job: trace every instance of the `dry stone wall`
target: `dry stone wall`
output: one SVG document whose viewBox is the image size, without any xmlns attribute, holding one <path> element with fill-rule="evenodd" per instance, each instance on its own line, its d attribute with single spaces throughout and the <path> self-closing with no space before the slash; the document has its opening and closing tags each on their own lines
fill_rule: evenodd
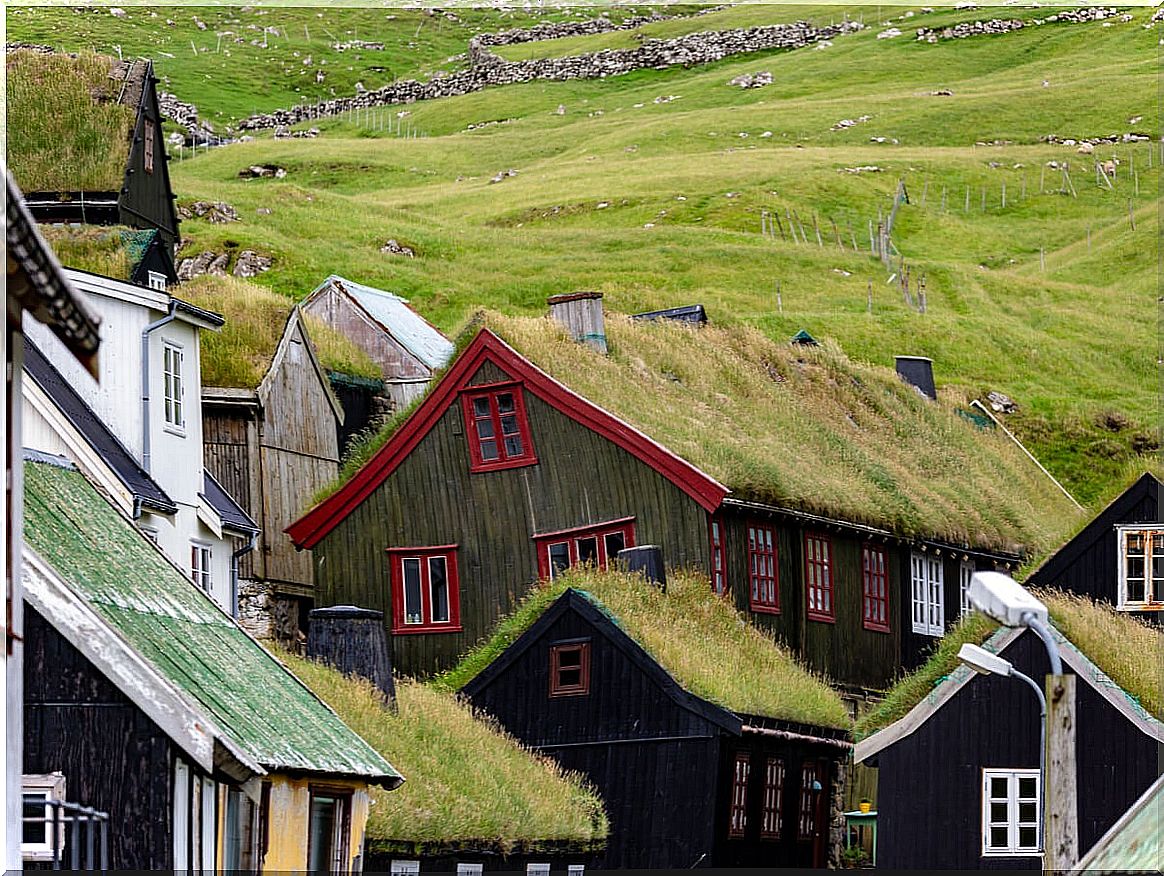
<svg viewBox="0 0 1164 876">
<path fill-rule="evenodd" d="M 1002 34 L 1027 27 L 1059 22 L 1076 23 L 1084 23 L 1098 21 L 1114 17 L 1119 13 L 1113 7 L 1090 7 L 1088 8 L 1066 10 L 1049 15 L 1044 18 L 1028 20 L 1014 19 L 994 19 L 960 23 L 940 30 L 925 28 L 918 29 L 916 39 L 920 41 L 934 43 L 940 40 L 961 39 L 974 36 Z"/>
<path fill-rule="evenodd" d="M 693 15 L 665 15 L 657 11 L 645 16 L 636 16 L 617 21 L 605 16 L 573 22 L 550 22 L 536 25 L 529 28 L 518 28 L 480 35 L 476 38 L 482 45 L 497 46 L 514 44 L 635 29 L 647 24 L 679 18 L 693 18 L 721 10 L 725 6 L 715 6 L 699 10 Z"/>
<path fill-rule="evenodd" d="M 643 69 L 665 69 L 669 67 L 702 65 L 735 55 L 775 49 L 795 49 L 862 29 L 863 25 L 851 21 L 816 28 L 805 20 L 793 23 L 688 34 L 671 40 L 646 40 L 635 49 L 607 50 L 574 56 L 508 62 L 496 55 L 477 36 L 470 42 L 466 69 L 424 81 L 404 80 L 348 97 L 251 116 L 239 123 L 238 130 L 255 130 L 279 127 L 368 107 L 402 104 L 467 94 L 488 87 L 522 83 L 538 80 L 560 81 L 612 77 Z"/>
</svg>

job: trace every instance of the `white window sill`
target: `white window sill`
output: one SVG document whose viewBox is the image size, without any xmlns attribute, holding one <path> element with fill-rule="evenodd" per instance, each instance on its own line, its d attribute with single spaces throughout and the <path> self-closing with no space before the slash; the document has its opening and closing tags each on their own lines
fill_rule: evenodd
<svg viewBox="0 0 1164 876">
<path fill-rule="evenodd" d="M 981 857 L 986 858 L 1042 858 L 1044 853 L 1036 851 L 1022 851 L 1010 852 L 993 851 L 981 853 Z"/>
<path fill-rule="evenodd" d="M 163 425 L 163 431 L 174 436 L 182 438 L 187 437 L 185 429 L 182 427 L 175 426 L 170 424 Z"/>
</svg>

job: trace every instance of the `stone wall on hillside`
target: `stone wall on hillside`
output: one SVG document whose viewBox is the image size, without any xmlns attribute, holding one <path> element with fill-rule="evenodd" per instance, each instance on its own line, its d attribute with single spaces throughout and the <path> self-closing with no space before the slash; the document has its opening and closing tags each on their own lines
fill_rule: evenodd
<svg viewBox="0 0 1164 876">
<path fill-rule="evenodd" d="M 1076 23 L 1084 23 L 1098 21 L 1114 17 L 1119 13 L 1113 7 L 1090 7 L 1081 9 L 1070 9 L 1054 13 L 1043 18 L 1027 20 L 1015 19 L 994 19 L 960 23 L 941 29 L 921 28 L 917 30 L 916 40 L 934 43 L 940 40 L 961 39 L 979 35 L 1002 34 L 1027 27 L 1059 22 Z"/>
<path fill-rule="evenodd" d="M 581 55 L 510 62 L 499 57 L 477 38 L 471 40 L 468 53 L 469 67 L 425 81 L 404 80 L 356 95 L 252 116 L 238 123 L 238 130 L 253 130 L 292 125 L 308 120 L 374 106 L 394 105 L 461 95 L 490 87 L 541 80 L 558 81 L 604 78 L 642 70 L 707 64 L 730 56 L 774 49 L 795 49 L 862 29 L 863 25 L 850 21 L 817 28 L 804 20 L 792 23 L 689 34 L 669 40 L 646 40 L 638 47 L 622 50 L 603 50 Z"/>
<path fill-rule="evenodd" d="M 480 34 L 476 38 L 482 45 L 500 46 L 578 36 L 583 36 L 623 30 L 631 30 L 651 23 L 682 18 L 693 18 L 724 9 L 724 5 L 703 8 L 692 15 L 665 15 L 655 10 L 650 15 L 629 17 L 620 21 L 615 21 L 606 16 L 571 22 L 548 22 L 525 28 L 517 28 L 491 33 Z"/>
</svg>

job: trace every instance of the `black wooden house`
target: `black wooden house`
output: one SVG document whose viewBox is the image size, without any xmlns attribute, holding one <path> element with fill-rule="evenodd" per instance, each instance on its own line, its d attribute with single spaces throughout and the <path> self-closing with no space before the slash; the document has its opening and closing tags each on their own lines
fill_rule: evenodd
<svg viewBox="0 0 1164 876">
<path fill-rule="evenodd" d="M 523 743 L 587 777 L 605 801 L 611 828 L 603 868 L 822 867 L 836 860 L 840 842 L 837 818 L 849 748 L 846 713 L 838 696 L 798 666 L 770 639 L 743 626 L 733 610 L 709 592 L 707 580 L 693 575 L 673 575 L 662 595 L 642 578 L 586 573 L 568 576 L 569 582 L 588 589 L 550 588 L 559 595 L 522 619 L 530 626 L 461 689 L 463 695 L 490 714 Z M 729 670 L 760 686 L 808 688 L 807 698 L 823 698 L 831 726 L 805 723 L 803 704 L 790 697 L 766 706 L 747 701 L 741 691 L 719 683 L 710 665 L 731 652 L 748 663 Z"/>
</svg>

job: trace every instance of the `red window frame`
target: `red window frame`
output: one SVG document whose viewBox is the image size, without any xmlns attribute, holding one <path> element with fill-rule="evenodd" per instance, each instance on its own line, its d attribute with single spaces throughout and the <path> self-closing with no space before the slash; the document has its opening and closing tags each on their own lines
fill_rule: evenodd
<svg viewBox="0 0 1164 876">
<path fill-rule="evenodd" d="M 722 517 L 718 516 L 709 516 L 709 523 L 710 563 L 711 583 L 713 592 L 719 595 L 727 594 L 729 589 L 727 570 L 726 531 Z"/>
<path fill-rule="evenodd" d="M 462 403 L 466 436 L 470 454 L 470 472 L 486 472 L 537 464 L 537 459 L 532 442 L 524 400 L 524 393 L 521 384 L 516 381 L 472 387 L 462 392 Z M 521 453 L 508 453 L 505 438 L 516 438 L 521 442 Z M 503 395 L 511 395 L 513 403 L 513 411 L 502 413 L 499 400 Z M 482 445 L 491 441 L 495 446 L 497 458 L 486 460 Z M 487 400 L 489 411 L 487 415 L 478 416 L 475 403 L 480 400 Z M 491 435 L 483 437 L 479 434 L 478 421 L 489 423 Z M 511 418 L 513 422 L 507 424 L 502 421 Z M 506 431 L 506 425 L 517 427 Z"/>
<path fill-rule="evenodd" d="M 780 596 L 778 566 L 777 536 L 773 526 L 751 521 L 748 525 L 749 590 L 749 607 L 754 612 L 776 614 L 780 613 Z"/>
<path fill-rule="evenodd" d="M 862 548 L 862 564 L 863 586 L 862 615 L 864 628 L 872 631 L 890 632 L 888 589 L 888 565 L 887 552 L 883 546 L 870 543 L 865 543 Z"/>
<path fill-rule="evenodd" d="M 588 695 L 590 691 L 590 640 L 554 643 L 550 648 L 550 661 L 549 694 L 551 698 Z M 577 669 L 579 677 L 578 682 L 562 682 L 562 669 L 569 671 Z M 563 654 L 577 653 L 577 662 L 570 662 L 563 667 L 562 660 Z"/>
<path fill-rule="evenodd" d="M 728 837 L 739 838 L 745 835 L 747 824 L 747 792 L 750 775 L 750 752 L 737 752 L 735 757 L 733 774 L 732 789 L 729 812 Z"/>
<path fill-rule="evenodd" d="M 386 550 L 390 567 L 392 611 L 392 630 L 394 635 L 404 635 L 426 633 L 462 632 L 459 603 L 460 589 L 457 556 L 458 544 L 423 547 L 391 547 Z M 448 619 L 444 621 L 433 621 L 432 563 L 433 559 L 443 559 L 447 589 L 447 609 Z M 418 621 L 408 621 L 406 617 L 405 594 L 405 563 L 418 560 L 420 611 Z"/>
<path fill-rule="evenodd" d="M 598 524 L 533 535 L 536 551 L 539 578 L 550 579 L 559 564 L 551 562 L 551 554 L 556 553 L 561 557 L 560 549 L 564 547 L 568 563 L 564 568 L 569 568 L 579 564 L 583 547 L 580 542 L 593 538 L 595 542 L 595 555 L 597 568 L 606 569 L 609 565 L 607 536 L 621 534 L 624 548 L 635 546 L 635 517 L 626 517 Z"/>
<path fill-rule="evenodd" d="M 761 830 L 761 839 L 779 839 L 781 834 L 781 816 L 783 805 L 785 774 L 785 767 L 783 758 L 768 757 L 766 763 Z"/>
<path fill-rule="evenodd" d="M 806 532 L 804 537 L 806 604 L 806 615 L 809 620 L 828 622 L 835 622 L 835 604 L 833 596 L 833 585 L 831 541 L 825 534 Z"/>
</svg>

